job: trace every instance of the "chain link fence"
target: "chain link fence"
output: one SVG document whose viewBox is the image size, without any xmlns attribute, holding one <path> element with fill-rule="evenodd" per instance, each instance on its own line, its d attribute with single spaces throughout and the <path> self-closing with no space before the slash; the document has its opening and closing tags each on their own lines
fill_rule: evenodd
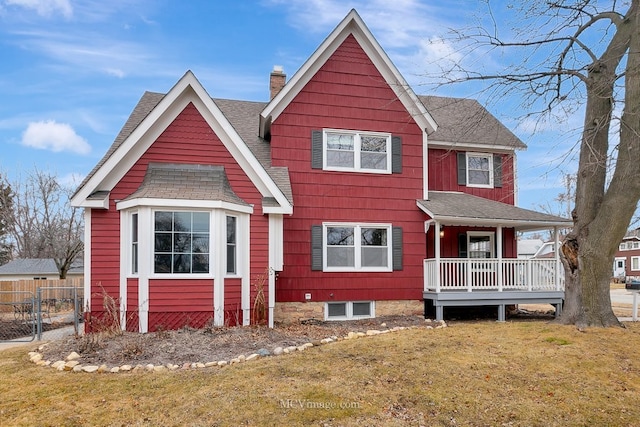
<svg viewBox="0 0 640 427">
<path fill-rule="evenodd" d="M 27 342 L 44 339 L 48 340 L 59 339 L 69 335 L 81 335 L 83 316 L 83 288 L 73 287 L 41 287 L 34 292 L 24 291 L 0 291 L 0 342 Z"/>
</svg>

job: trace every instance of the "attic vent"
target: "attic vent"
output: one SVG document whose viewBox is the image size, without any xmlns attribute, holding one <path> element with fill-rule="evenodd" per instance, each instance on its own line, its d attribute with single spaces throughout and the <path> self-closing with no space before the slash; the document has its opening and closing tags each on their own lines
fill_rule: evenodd
<svg viewBox="0 0 640 427">
<path fill-rule="evenodd" d="M 285 85 L 286 81 L 286 75 L 283 70 L 283 66 L 275 65 L 270 75 L 270 100 L 272 100 L 282 89 Z"/>
</svg>

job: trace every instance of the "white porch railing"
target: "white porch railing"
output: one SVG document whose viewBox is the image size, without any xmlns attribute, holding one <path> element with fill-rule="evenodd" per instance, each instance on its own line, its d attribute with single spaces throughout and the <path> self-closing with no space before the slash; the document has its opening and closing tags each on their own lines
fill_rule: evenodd
<svg viewBox="0 0 640 427">
<path fill-rule="evenodd" d="M 564 291 L 564 271 L 559 262 L 554 259 L 504 259 L 440 258 L 442 259 L 424 259 L 424 291 L 432 291 L 465 290 L 469 292 L 481 290 L 506 291 Z"/>
</svg>

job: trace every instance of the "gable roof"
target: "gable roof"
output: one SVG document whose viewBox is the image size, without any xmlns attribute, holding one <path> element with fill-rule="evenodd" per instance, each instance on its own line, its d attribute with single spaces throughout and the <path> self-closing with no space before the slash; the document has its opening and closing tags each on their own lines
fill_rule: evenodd
<svg viewBox="0 0 640 427">
<path fill-rule="evenodd" d="M 416 95 L 379 44 L 356 11 L 352 9 L 340 23 L 292 77 L 283 88 L 269 103 L 260 114 L 260 128 L 259 135 L 266 138 L 270 131 L 270 125 L 281 113 L 343 42 L 351 34 L 358 42 L 399 99 L 423 132 L 434 132 L 438 126 L 436 122 Z"/>
<path fill-rule="evenodd" d="M 572 220 L 534 211 L 460 192 L 430 191 L 428 200 L 417 200 L 417 206 L 433 219 L 446 225 L 491 226 L 502 225 L 515 228 L 519 230 L 529 230 L 547 228 L 556 226 L 569 228 L 572 224 Z"/>
<path fill-rule="evenodd" d="M 439 146 L 467 148 L 473 148 L 511 151 L 517 149 L 525 149 L 526 145 L 494 116 L 476 100 L 472 99 L 434 96 L 419 96 L 419 98 L 434 118 L 438 124 L 438 129 L 429 135 L 429 147 Z"/>
<path fill-rule="evenodd" d="M 140 101 L 105 155 L 81 184 L 71 199 L 72 205 L 81 207 L 108 208 L 108 193 L 144 152 L 189 103 L 193 103 L 227 149 L 264 197 L 275 200 L 264 213 L 292 213 L 292 205 L 290 185 L 286 168 L 272 168 L 271 174 L 267 172 L 266 164 L 260 161 L 219 107 L 207 93 L 191 71 L 188 71 L 166 95 L 146 92 Z"/>
</svg>

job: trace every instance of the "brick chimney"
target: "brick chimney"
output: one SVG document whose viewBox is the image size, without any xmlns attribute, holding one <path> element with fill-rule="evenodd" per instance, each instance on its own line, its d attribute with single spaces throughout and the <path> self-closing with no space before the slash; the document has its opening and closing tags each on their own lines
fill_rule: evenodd
<svg viewBox="0 0 640 427">
<path fill-rule="evenodd" d="M 270 75 L 270 100 L 272 100 L 282 89 L 285 85 L 286 81 L 286 75 L 283 71 L 283 66 L 275 65 Z"/>
</svg>

